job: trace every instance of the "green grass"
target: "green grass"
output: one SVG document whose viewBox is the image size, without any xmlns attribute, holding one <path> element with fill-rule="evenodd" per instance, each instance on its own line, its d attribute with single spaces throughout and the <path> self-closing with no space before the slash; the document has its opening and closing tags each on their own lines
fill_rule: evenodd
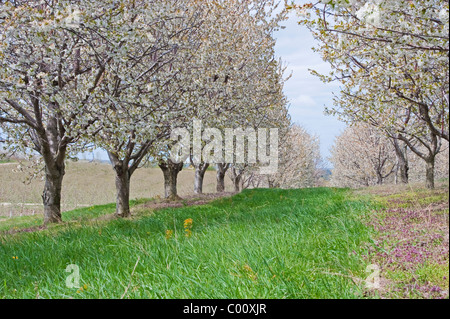
<svg viewBox="0 0 450 319">
<path fill-rule="evenodd" d="M 449 272 L 449 264 L 444 265 L 431 263 L 432 264 L 427 264 L 421 265 L 417 268 L 415 272 L 411 272 L 399 270 L 394 271 L 390 270 L 386 270 L 386 278 L 393 282 L 402 282 L 400 283 L 409 282 L 424 282 L 431 286 L 439 286 L 444 289 L 448 289 L 449 287 L 448 280 L 447 280 Z M 413 298 L 417 298 L 419 294 L 415 291 L 410 291 L 410 295 L 407 297 Z M 399 296 L 395 296 L 398 298 Z"/>
<path fill-rule="evenodd" d="M 89 209 L 79 210 L 66 214 L 67 218 L 77 221 L 43 231 L 0 236 L 0 298 L 121 298 L 129 298 L 361 298 L 363 288 L 353 282 L 352 278 L 366 278 L 366 263 L 361 259 L 363 243 L 370 242 L 371 230 L 362 223 L 363 216 L 371 207 L 368 201 L 350 197 L 347 190 L 324 188 L 293 190 L 247 190 L 231 198 L 225 198 L 206 205 L 158 210 L 132 219 L 105 221 L 84 219 Z M 66 280 L 70 273 L 65 271 L 68 264 L 76 264 L 80 270 L 80 289 L 66 287 Z M 192 235 L 188 238 L 182 223 L 189 218 L 193 218 Z M 112 212 L 114 207 L 105 205 L 104 209 Z M 170 238 L 165 234 L 167 230 L 174 231 Z"/>
</svg>

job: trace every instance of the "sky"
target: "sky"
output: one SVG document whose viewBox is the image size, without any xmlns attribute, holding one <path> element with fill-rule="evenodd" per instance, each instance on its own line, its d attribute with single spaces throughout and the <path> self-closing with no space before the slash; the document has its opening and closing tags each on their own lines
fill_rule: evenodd
<svg viewBox="0 0 450 319">
<path fill-rule="evenodd" d="M 302 126 L 311 134 L 319 136 L 320 142 L 321 155 L 325 161 L 330 155 L 330 149 L 334 142 L 335 137 L 341 133 L 345 127 L 345 124 L 339 121 L 335 117 L 324 114 L 325 106 L 333 107 L 333 91 L 337 93 L 339 88 L 337 84 L 323 83 L 318 77 L 311 75 L 308 69 L 313 69 L 321 73 L 327 73 L 330 69 L 329 65 L 321 59 L 320 55 L 312 50 L 315 41 L 307 28 L 297 24 L 298 19 L 293 12 L 289 19 L 283 23 L 286 28 L 276 32 L 275 35 L 277 42 L 275 49 L 277 57 L 281 58 L 283 64 L 287 67 L 286 74 L 292 74 L 292 76 L 285 84 L 284 92 L 290 103 L 290 107 L 289 111 L 293 122 Z"/>
</svg>

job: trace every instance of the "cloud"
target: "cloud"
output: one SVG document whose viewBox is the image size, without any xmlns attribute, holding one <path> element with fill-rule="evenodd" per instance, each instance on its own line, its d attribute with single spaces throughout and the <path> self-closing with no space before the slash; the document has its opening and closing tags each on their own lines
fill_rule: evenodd
<svg viewBox="0 0 450 319">
<path fill-rule="evenodd" d="M 303 95 L 303 94 L 289 100 L 291 104 L 291 105 L 298 106 L 296 105 L 303 106 L 311 107 L 317 105 L 316 101 L 310 96 L 308 95 Z"/>
</svg>

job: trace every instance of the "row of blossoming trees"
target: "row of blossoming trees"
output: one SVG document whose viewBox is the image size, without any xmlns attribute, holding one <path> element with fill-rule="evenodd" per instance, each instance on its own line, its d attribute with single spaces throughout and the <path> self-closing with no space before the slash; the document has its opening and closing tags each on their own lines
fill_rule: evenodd
<svg viewBox="0 0 450 319">
<path fill-rule="evenodd" d="M 330 161 L 333 166 L 330 184 L 334 186 L 355 188 L 385 184 L 399 184 L 413 182 L 423 182 L 426 171 L 425 162 L 405 145 L 400 144 L 396 139 L 391 138 L 375 127 L 365 123 L 355 123 L 344 130 L 336 139 L 331 151 Z M 435 156 L 435 179 L 449 178 L 449 143 L 443 140 L 440 152 Z"/>
<path fill-rule="evenodd" d="M 116 215 L 122 217 L 130 216 L 129 199 L 131 177 L 147 160 L 155 163 L 163 170 L 166 198 L 176 198 L 176 180 L 184 162 L 173 162 L 168 152 L 176 142 L 171 134 L 175 128 L 184 127 L 193 130 L 193 119 L 201 121 L 203 125 L 219 129 L 232 128 L 277 128 L 281 140 L 291 132 L 296 137 L 299 132 L 291 124 L 287 111 L 287 103 L 282 91 L 285 78 L 279 61 L 275 59 L 273 34 L 286 17 L 286 10 L 278 10 L 274 0 L 173 0 L 135 0 L 131 1 L 111 0 L 4 1 L 0 2 L 0 133 L 7 150 L 40 157 L 45 173 L 45 184 L 43 193 L 44 223 L 61 222 L 61 195 L 66 159 L 92 147 L 106 149 L 114 171 L 117 194 Z M 245 174 L 253 176 L 251 172 L 256 163 L 238 164 L 227 162 L 217 161 L 218 190 L 223 191 L 225 171 L 229 170 L 237 188 L 242 187 Z M 203 176 L 210 163 L 190 157 L 196 171 L 195 191 L 201 194 Z M 279 176 L 272 174 L 272 180 L 280 180 Z"/>
<path fill-rule="evenodd" d="M 315 49 L 332 68 L 329 74 L 314 73 L 326 83 L 336 81 L 340 83 L 340 91 L 334 98 L 334 107 L 327 109 L 329 113 L 337 116 L 351 126 L 337 141 L 332 158 L 338 174 L 348 182 L 353 178 L 359 184 L 369 182 L 367 172 L 371 171 L 371 179 L 379 183 L 395 170 L 399 176 L 398 181 L 408 183 L 408 154 L 412 153 L 416 159 L 420 159 L 425 166 L 424 177 L 427 187 L 434 188 L 436 161 L 445 162 L 445 157 L 438 154 L 448 152 L 449 130 L 449 2 L 441 0 L 322 0 L 314 3 L 293 4 L 287 7 L 297 10 L 301 18 L 300 22 L 310 30 L 318 43 Z M 441 170 L 446 168 L 441 164 Z"/>
</svg>

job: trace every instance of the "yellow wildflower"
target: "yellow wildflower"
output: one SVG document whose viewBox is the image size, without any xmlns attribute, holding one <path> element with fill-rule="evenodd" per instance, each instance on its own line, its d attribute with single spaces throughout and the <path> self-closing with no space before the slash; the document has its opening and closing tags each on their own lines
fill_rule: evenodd
<svg viewBox="0 0 450 319">
<path fill-rule="evenodd" d="M 189 218 L 184 221 L 184 226 L 185 228 L 189 228 L 191 227 L 193 223 L 193 219 L 191 218 Z"/>
<path fill-rule="evenodd" d="M 77 293 L 80 293 L 84 291 L 88 290 L 88 286 L 89 285 L 85 284 L 77 290 Z"/>
<path fill-rule="evenodd" d="M 168 239 L 170 239 L 171 238 L 173 234 L 173 230 L 168 230 L 170 229 L 166 230 L 165 234 L 165 238 Z"/>
<path fill-rule="evenodd" d="M 185 220 L 183 225 L 184 225 L 185 230 L 186 234 L 185 233 L 186 237 L 190 237 L 192 235 L 192 231 L 191 230 L 193 222 L 192 218 L 189 218 Z"/>
</svg>

